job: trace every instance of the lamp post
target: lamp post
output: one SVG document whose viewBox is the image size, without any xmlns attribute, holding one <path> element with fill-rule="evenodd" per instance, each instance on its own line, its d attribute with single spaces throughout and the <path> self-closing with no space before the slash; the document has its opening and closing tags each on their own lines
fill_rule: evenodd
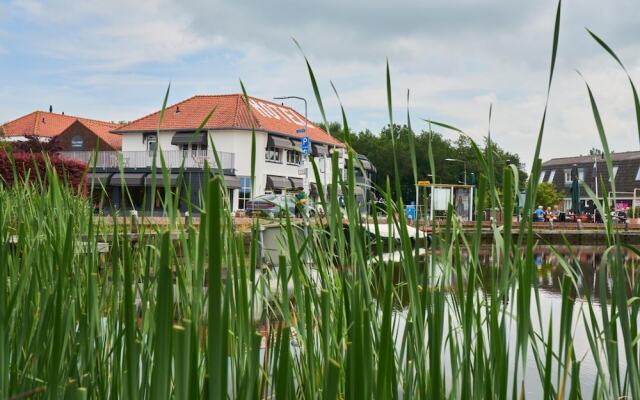
<svg viewBox="0 0 640 400">
<path fill-rule="evenodd" d="M 468 184 L 467 183 L 466 163 L 464 160 L 450 158 L 446 158 L 445 161 L 454 162 L 459 162 L 463 163 L 464 173 L 464 185 Z"/>
<path fill-rule="evenodd" d="M 304 136 L 308 142 L 308 134 L 307 130 L 308 126 L 307 109 L 307 99 L 299 96 L 282 96 L 273 98 L 277 100 L 294 99 L 300 100 L 304 102 Z M 308 170 L 309 172 L 308 163 L 308 153 L 303 154 L 304 171 L 303 190 L 307 194 L 309 191 L 309 183 Z M 326 170 L 326 164 L 325 167 Z"/>
</svg>

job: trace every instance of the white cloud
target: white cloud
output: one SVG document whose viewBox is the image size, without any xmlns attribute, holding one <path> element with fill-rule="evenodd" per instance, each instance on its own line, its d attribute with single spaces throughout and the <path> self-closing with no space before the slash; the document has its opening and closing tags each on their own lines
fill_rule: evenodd
<svg viewBox="0 0 640 400">
<path fill-rule="evenodd" d="M 76 84 L 107 91 L 109 84 L 133 92 L 149 91 L 148 98 L 162 92 L 169 78 L 174 81 L 174 100 L 196 93 L 240 90 L 236 80 L 241 77 L 252 94 L 265 97 L 287 94 L 301 94 L 313 99 L 305 64 L 290 38 L 297 38 L 310 58 L 331 118 L 340 119 L 337 103 L 328 82 L 334 81 L 354 128 L 377 130 L 387 122 L 385 83 L 385 59 L 390 58 L 396 121 L 404 123 L 406 90 L 411 88 L 411 105 L 415 128 L 425 127 L 418 118 L 435 118 L 458 126 L 479 140 L 486 132 L 489 103 L 494 105 L 492 128 L 495 140 L 508 150 L 520 153 L 524 162 L 530 163 L 544 105 L 556 1 L 546 0 L 541 2 L 479 1 L 365 1 L 343 2 L 334 0 L 312 3 L 278 0 L 258 2 L 196 0 L 96 1 L 51 0 L 45 3 L 28 0 L 20 0 L 12 3 L 32 20 L 41 34 L 32 38 L 34 50 L 65 61 L 77 73 Z M 619 68 L 583 30 L 588 25 L 613 46 L 636 78 L 640 79 L 640 47 L 637 43 L 640 9 L 633 0 L 623 0 L 605 5 L 595 0 L 564 3 L 557 69 L 553 84 L 548 121 L 542 153 L 544 158 L 582 153 L 599 144 L 584 85 L 574 70 L 579 68 L 592 85 L 600 105 L 612 148 L 620 151 L 639 148 L 629 86 Z M 144 97 L 118 98 L 116 104 L 109 104 L 110 113 L 131 116 L 132 110 L 156 107 L 157 101 L 143 106 L 132 102 Z M 320 119 L 315 106 L 310 109 L 313 119 Z M 157 73 L 158 64 L 167 68 Z"/>
<path fill-rule="evenodd" d="M 168 1 L 158 0 L 132 2 L 123 0 L 77 2 L 72 0 L 55 0 L 44 3 L 28 0 L 17 0 L 15 5 L 25 11 L 30 19 L 46 32 L 46 37 L 40 37 L 34 40 L 34 50 L 44 53 L 53 58 L 68 60 L 81 67 L 99 70 L 112 69 L 122 69 L 146 63 L 166 63 L 178 61 L 182 57 L 192 54 L 216 42 L 208 41 L 191 30 L 191 19 L 178 5 Z"/>
</svg>

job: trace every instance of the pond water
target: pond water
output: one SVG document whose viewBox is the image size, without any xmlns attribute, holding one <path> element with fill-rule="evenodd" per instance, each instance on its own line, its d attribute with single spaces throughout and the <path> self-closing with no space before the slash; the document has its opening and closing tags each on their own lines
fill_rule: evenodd
<svg viewBox="0 0 640 400">
<path fill-rule="evenodd" d="M 600 278 L 599 271 L 605 247 L 591 246 L 575 246 L 570 248 L 539 246 L 534 251 L 534 263 L 537 269 L 536 273 L 539 292 L 539 314 L 532 295 L 531 317 L 534 331 L 547 334 L 550 320 L 553 328 L 554 350 L 556 350 L 559 335 L 562 304 L 561 286 L 564 275 L 564 269 L 560 263 L 557 252 L 572 265 L 579 266 L 579 276 L 576 282 L 580 293 L 573 293 L 575 300 L 572 325 L 574 350 L 577 359 L 580 363 L 580 380 L 583 397 L 590 397 L 594 389 L 597 374 L 597 370 L 588 339 L 583 316 L 588 316 L 588 303 L 586 299 L 587 294 L 591 294 L 591 302 L 598 323 L 601 327 L 601 307 L 606 307 L 609 313 L 612 280 L 607 270 L 606 277 L 606 299 L 599 298 Z M 524 374 L 525 390 L 527 397 L 536 398 L 542 397 L 542 388 L 541 379 L 531 350 L 527 357 L 527 362 Z M 480 254 L 480 261 L 482 265 L 485 284 L 484 291 L 488 288 L 492 263 L 491 248 L 482 248 Z M 624 256 L 627 273 L 632 285 L 635 284 L 636 275 L 640 260 L 633 252 L 627 252 Z M 512 320 L 507 329 L 510 342 L 509 348 L 514 352 L 516 345 L 516 321 Z M 626 368 L 621 336 L 618 338 L 621 371 Z M 406 317 L 406 309 L 398 311 L 397 318 L 403 321 Z M 509 373 L 509 386 L 511 386 L 513 369 Z M 446 367 L 449 362 L 447 357 L 442 357 Z M 555 371 L 553 381 L 555 385 Z M 513 312 L 516 312 L 514 303 Z"/>
<path fill-rule="evenodd" d="M 606 248 L 595 246 L 575 246 L 570 249 L 566 248 L 555 248 L 567 260 L 579 266 L 580 272 L 577 282 L 580 293 L 576 298 L 573 315 L 573 345 L 577 360 L 581 362 L 580 369 L 580 379 L 583 397 L 591 397 L 596 379 L 597 369 L 588 340 L 583 315 L 588 316 L 589 306 L 585 298 L 589 293 L 598 325 L 601 326 L 601 307 L 606 307 L 609 313 L 612 282 L 611 276 L 607 270 L 605 276 L 606 298 L 600 298 L 600 276 L 599 271 L 601 267 L 602 255 Z M 561 283 L 564 276 L 564 269 L 560 264 L 557 256 L 550 247 L 543 246 L 534 250 L 534 262 L 537 268 L 537 282 L 539 290 L 542 325 L 546 331 L 551 319 L 553 327 L 555 341 L 553 347 L 557 347 L 557 340 L 560 327 L 560 319 L 562 303 L 561 296 Z M 525 379 L 528 394 L 538 398 L 542 395 L 539 375 L 533 357 L 529 357 Z M 627 274 L 633 286 L 637 277 L 637 269 L 640 259 L 633 253 L 628 251 L 624 256 Z M 620 335 L 618 342 L 621 370 L 626 368 L 622 338 Z M 535 326 L 541 326 L 536 312 L 532 309 L 531 315 Z"/>
<path fill-rule="evenodd" d="M 591 296 L 591 302 L 597 322 L 601 327 L 601 306 L 609 310 L 612 281 L 610 274 L 605 273 L 606 296 L 599 298 L 600 277 L 599 271 L 605 247 L 591 246 L 574 246 L 570 248 L 539 246 L 534 251 L 534 262 L 536 273 L 539 298 L 539 314 L 533 294 L 531 310 L 532 325 L 535 332 L 543 332 L 547 335 L 550 320 L 553 331 L 553 348 L 557 351 L 562 309 L 561 285 L 565 271 L 560 262 L 559 254 L 570 264 L 578 268 L 579 272 L 577 280 L 578 292 L 572 293 L 575 302 L 571 326 L 574 352 L 580 365 L 580 384 L 583 397 L 590 398 L 593 392 L 598 371 L 591 350 L 587 336 L 584 316 L 588 316 L 587 294 Z M 525 394 L 528 398 L 541 398 L 543 394 L 541 380 L 532 350 L 528 354 L 524 374 L 520 366 L 519 378 L 524 380 Z M 487 290 L 490 284 L 489 276 L 493 265 L 491 248 L 487 247 L 480 250 L 480 261 L 483 267 L 484 285 L 482 296 L 488 296 Z M 395 312 L 394 324 L 397 332 L 404 332 L 408 311 L 407 305 L 408 297 L 399 292 L 403 306 L 399 305 Z M 631 285 L 635 285 L 636 273 L 640 260 L 634 253 L 629 252 L 623 255 Z M 516 347 L 516 320 L 508 321 L 507 333 L 509 340 L 509 349 L 513 360 Z M 450 359 L 446 343 L 442 353 L 443 371 L 450 371 Z M 618 341 L 621 371 L 626 368 L 621 336 Z M 513 362 L 509 371 L 497 372 L 509 374 L 508 384 L 510 388 L 513 381 Z M 506 303 L 509 311 L 516 312 L 515 303 L 510 300 Z M 399 353 L 402 343 L 402 337 L 396 337 L 396 346 Z M 400 257 L 399 253 L 387 255 L 386 261 Z M 446 317 L 444 329 L 447 333 L 450 328 Z M 552 383 L 556 386 L 556 373 L 554 369 Z M 454 278 L 451 286 L 455 286 Z M 539 342 L 539 350 L 543 351 Z"/>
</svg>

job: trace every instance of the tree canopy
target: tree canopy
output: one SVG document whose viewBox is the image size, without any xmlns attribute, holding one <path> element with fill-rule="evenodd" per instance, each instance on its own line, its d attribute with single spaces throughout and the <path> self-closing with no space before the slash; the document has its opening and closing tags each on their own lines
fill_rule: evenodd
<svg viewBox="0 0 640 400">
<path fill-rule="evenodd" d="M 558 191 L 553 184 L 547 182 L 543 182 L 539 184 L 536 194 L 536 204 L 544 207 L 542 208 L 552 207 L 558 204 L 564 198 L 563 194 Z"/>
<path fill-rule="evenodd" d="M 480 170 L 480 164 L 474 152 L 469 139 L 461 135 L 455 140 L 445 139 L 441 133 L 424 131 L 415 134 L 415 148 L 418 180 L 429 180 L 434 182 L 429 160 L 429 143 L 431 146 L 435 168 L 435 182 L 440 183 L 464 183 L 464 173 L 466 164 L 467 183 L 476 183 Z M 349 133 L 349 141 L 354 150 L 366 156 L 376 167 L 377 173 L 374 179 L 374 183 L 384 187 L 387 177 L 393 182 L 394 177 L 392 131 L 389 126 L 385 126 L 378 135 L 369 130 Z M 406 125 L 395 125 L 393 131 L 395 135 L 395 143 L 402 196 L 407 202 L 415 197 L 415 186 L 410 147 L 410 142 L 412 133 Z M 523 170 L 523 166 L 518 155 L 504 150 L 492 141 L 491 146 L 493 150 L 496 182 L 500 189 L 502 185 L 502 169 L 509 163 L 517 166 L 520 171 L 520 183 L 525 183 L 527 175 Z M 338 122 L 332 122 L 329 127 L 331 134 L 340 140 L 345 141 L 344 132 Z M 482 144 L 482 150 L 486 152 L 487 140 Z M 446 159 L 464 160 L 464 162 L 446 161 Z M 395 193 L 395 187 L 392 183 L 391 188 Z"/>
</svg>

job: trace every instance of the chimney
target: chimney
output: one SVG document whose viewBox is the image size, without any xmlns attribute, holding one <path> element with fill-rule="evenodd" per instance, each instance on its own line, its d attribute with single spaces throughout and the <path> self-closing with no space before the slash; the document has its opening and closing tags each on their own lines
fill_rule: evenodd
<svg viewBox="0 0 640 400">
<path fill-rule="evenodd" d="M 53 108 L 51 104 L 49 107 L 49 112 L 52 113 L 53 112 Z"/>
<path fill-rule="evenodd" d="M 176 110 L 175 113 L 180 113 L 180 109 L 179 106 L 176 106 Z"/>
</svg>

